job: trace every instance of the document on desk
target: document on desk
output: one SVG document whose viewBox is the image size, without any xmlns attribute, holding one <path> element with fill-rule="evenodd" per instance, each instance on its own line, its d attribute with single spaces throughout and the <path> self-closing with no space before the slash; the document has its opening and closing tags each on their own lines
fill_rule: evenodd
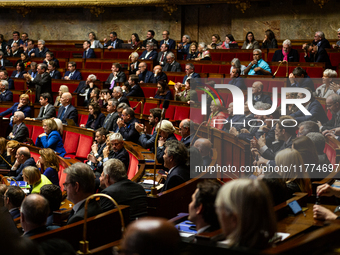
<svg viewBox="0 0 340 255">
<path fill-rule="evenodd" d="M 148 179 L 143 181 L 144 184 L 148 184 L 153 185 L 153 180 L 152 179 Z M 155 185 L 158 185 L 158 183 L 156 180 Z"/>
<path fill-rule="evenodd" d="M 281 241 L 285 240 L 285 239 L 289 237 L 287 236 L 291 236 L 290 235 L 289 233 L 277 232 L 275 233 L 275 237 Z"/>
</svg>

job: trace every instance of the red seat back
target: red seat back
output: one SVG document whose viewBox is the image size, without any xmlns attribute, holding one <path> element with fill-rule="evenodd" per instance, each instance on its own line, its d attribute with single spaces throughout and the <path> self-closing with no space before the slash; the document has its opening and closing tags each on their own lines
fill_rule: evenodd
<svg viewBox="0 0 340 255">
<path fill-rule="evenodd" d="M 128 151 L 129 153 L 129 160 L 130 158 L 129 168 L 127 172 L 128 178 L 129 179 L 131 180 L 137 173 L 138 171 L 138 160 L 133 154 Z"/>
<path fill-rule="evenodd" d="M 66 181 L 66 177 L 68 175 L 64 173 L 64 169 L 66 169 L 61 165 L 60 164 L 58 173 L 59 181 L 59 185 L 61 190 L 63 191 L 63 183 L 67 182 Z"/>
<path fill-rule="evenodd" d="M 40 154 L 33 152 L 31 152 L 31 157 L 33 157 L 35 161 L 36 162 L 37 162 L 40 156 Z"/>
<path fill-rule="evenodd" d="M 182 120 L 190 117 L 190 107 L 178 106 L 177 106 L 175 111 L 174 120 Z"/>
<path fill-rule="evenodd" d="M 79 122 L 78 124 L 80 125 L 83 124 L 85 125 L 87 123 L 89 115 L 79 114 L 78 118 Z"/>
<path fill-rule="evenodd" d="M 76 158 L 80 160 L 84 160 L 86 159 L 88 154 L 90 153 L 92 144 L 93 144 L 93 137 L 88 136 L 81 134 L 79 138 L 79 141 L 76 154 Z"/>
<path fill-rule="evenodd" d="M 145 98 L 154 97 L 156 93 L 156 91 L 157 89 L 152 87 L 142 87 L 142 89 L 144 93 Z"/>
<path fill-rule="evenodd" d="M 139 102 L 137 101 L 129 101 L 129 103 L 132 108 L 136 106 Z M 141 105 L 140 103 L 134 111 L 136 113 L 141 113 Z"/>
<path fill-rule="evenodd" d="M 64 147 L 66 151 L 66 154 L 75 154 L 77 150 L 79 139 L 80 134 L 74 133 L 75 132 L 66 131 L 64 137 Z"/>
<path fill-rule="evenodd" d="M 157 107 L 157 103 L 147 103 L 147 101 L 144 105 L 143 110 L 143 114 L 148 115 L 150 114 L 150 110 Z"/>
<path fill-rule="evenodd" d="M 33 129 L 31 138 L 34 143 L 35 143 L 37 138 L 40 134 L 44 133 L 44 129 L 40 126 L 33 126 Z"/>
</svg>

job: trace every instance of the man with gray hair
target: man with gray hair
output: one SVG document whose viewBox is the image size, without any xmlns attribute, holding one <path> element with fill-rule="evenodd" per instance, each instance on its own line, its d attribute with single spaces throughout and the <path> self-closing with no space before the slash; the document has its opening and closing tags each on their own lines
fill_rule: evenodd
<svg viewBox="0 0 340 255">
<path fill-rule="evenodd" d="M 106 107 L 108 113 L 105 119 L 104 120 L 103 126 L 106 130 L 111 131 L 115 131 L 117 127 L 117 120 L 119 116 L 117 111 L 118 101 L 118 100 L 112 98 L 108 100 L 108 103 Z"/>
<path fill-rule="evenodd" d="M 190 147 L 190 145 L 192 137 L 190 131 L 190 125 L 192 125 L 193 124 L 191 120 L 189 119 L 185 119 L 181 121 L 179 125 L 179 133 L 180 133 L 182 137 L 180 141 L 183 142 L 186 147 Z"/>
<path fill-rule="evenodd" d="M 112 94 L 114 98 L 118 101 L 119 104 L 124 103 L 128 105 L 129 106 L 130 106 L 129 101 L 124 95 L 121 87 L 120 86 L 116 86 L 115 88 L 114 86 L 113 92 Z"/>
<path fill-rule="evenodd" d="M 154 50 L 154 43 L 150 42 L 149 41 L 146 45 L 146 49 L 141 55 L 139 58 L 139 59 L 144 60 L 153 60 L 155 62 L 157 61 L 157 58 L 158 54 L 156 50 Z M 157 63 L 153 63 L 155 64 Z"/>
<path fill-rule="evenodd" d="M 282 44 L 282 51 L 281 49 L 276 51 L 275 52 L 272 59 L 272 62 L 279 62 L 283 61 L 292 62 L 299 62 L 299 54 L 297 50 L 296 49 L 292 49 L 291 45 L 291 41 L 288 39 L 286 39 Z"/>
<path fill-rule="evenodd" d="M 13 94 L 10 90 L 9 92 L 9 85 L 7 81 L 5 80 L 0 80 L 0 102 L 7 101 L 13 101 Z"/>
<path fill-rule="evenodd" d="M 301 122 L 298 127 L 299 128 L 298 131 L 297 137 L 304 136 L 311 132 L 319 132 L 319 127 L 316 122 L 312 121 L 303 121 L 305 122 Z"/>
<path fill-rule="evenodd" d="M 123 110 L 121 117 L 117 120 L 117 124 L 119 128 L 119 133 L 123 136 L 124 140 L 129 141 L 131 141 L 137 144 L 139 143 L 139 134 L 137 130 L 135 129 L 135 125 L 136 121 L 138 124 L 138 120 L 135 117 L 135 113 L 133 109 L 129 107 Z"/>
<path fill-rule="evenodd" d="M 130 161 L 129 158 L 129 154 L 125 148 L 124 147 L 124 143 L 123 136 L 119 133 L 114 133 L 109 136 L 109 142 L 103 151 L 103 163 L 104 163 L 110 159 L 114 159 L 112 158 L 118 159 L 124 163 L 126 171 L 127 169 L 128 171 Z M 98 165 L 99 168 L 103 166 Z"/>
<path fill-rule="evenodd" d="M 94 88 L 98 88 L 97 87 L 95 84 L 95 82 L 97 79 L 96 75 L 92 74 L 91 74 L 87 77 L 86 81 L 80 81 L 78 85 L 78 86 L 74 92 L 74 93 L 78 93 L 81 96 L 85 97 L 83 105 L 88 105 L 88 101 L 90 98 L 90 94 Z"/>
<path fill-rule="evenodd" d="M 317 132 L 311 132 L 305 135 L 310 138 L 315 145 L 318 155 L 318 161 L 321 168 L 322 170 L 322 165 L 327 165 L 327 167 L 331 164 L 327 156 L 324 152 L 325 144 L 325 138 L 321 133 Z"/>
<path fill-rule="evenodd" d="M 8 60 L 3 58 L 4 56 L 4 55 L 3 51 L 0 51 L 0 69 L 2 70 L 6 70 L 6 67 L 11 67 L 13 66 L 11 62 Z"/>
<path fill-rule="evenodd" d="M 31 62 L 30 69 L 28 72 L 28 74 L 30 74 L 32 78 L 35 78 L 38 73 L 37 70 L 37 63 L 35 62 Z"/>
<path fill-rule="evenodd" d="M 202 158 L 203 166 L 209 166 L 212 160 L 211 155 L 212 144 L 208 139 L 204 138 L 200 138 L 196 140 L 194 144 L 194 147 L 198 149 L 200 153 Z"/>
<path fill-rule="evenodd" d="M 325 49 L 329 48 L 330 49 L 331 47 L 329 42 L 325 37 L 324 33 L 321 31 L 317 31 L 316 33 L 315 31 L 314 41 L 313 39 L 313 44 L 319 46 L 317 47 Z"/>
<path fill-rule="evenodd" d="M 181 66 L 176 60 L 175 62 L 175 57 L 174 53 L 170 52 L 166 55 L 166 62 L 163 69 L 164 72 L 182 72 L 181 67 Z"/>
<path fill-rule="evenodd" d="M 44 58 L 46 57 L 46 53 L 50 50 L 49 49 L 45 47 L 45 41 L 41 39 L 39 40 L 38 41 L 37 48 L 35 48 L 35 52 L 30 55 L 33 56 L 37 58 Z"/>
<path fill-rule="evenodd" d="M 151 83 L 153 78 L 153 73 L 151 71 L 147 70 L 147 64 L 145 62 L 141 62 L 138 67 L 138 72 L 137 70 L 136 74 L 138 77 L 139 82 L 147 83 Z"/>
<path fill-rule="evenodd" d="M 332 133 L 334 128 L 340 127 L 340 95 L 334 94 L 330 94 L 326 99 L 326 109 L 330 110 L 330 111 L 332 114 L 332 119 L 324 123 L 320 123 L 322 122 L 318 121 L 318 124 L 321 132 L 322 130 L 324 136 L 325 135 L 328 133 Z"/>
<path fill-rule="evenodd" d="M 7 139 L 11 140 L 15 140 L 22 143 L 27 141 L 27 139 L 29 136 L 29 131 L 27 127 L 23 122 L 25 118 L 25 116 L 23 112 L 21 111 L 17 111 L 14 113 L 13 122 L 13 128 L 12 132 L 8 135 Z"/>
<path fill-rule="evenodd" d="M 68 219 L 67 224 L 70 224 L 84 219 L 85 207 L 85 202 L 88 197 L 94 193 L 95 185 L 95 176 L 91 168 L 87 165 L 83 163 L 78 162 L 65 169 L 63 172 L 67 174 L 65 183 L 63 183 L 64 187 L 67 192 L 67 199 L 71 201 L 74 205 Z M 91 199 L 88 205 L 87 216 L 90 217 L 94 216 L 102 212 L 102 210 L 98 203 L 93 199 Z"/>
<path fill-rule="evenodd" d="M 10 171 L 10 176 L 11 176 L 17 181 L 23 181 L 23 179 L 22 172 L 24 168 L 28 166 L 32 166 L 36 167 L 36 163 L 30 153 L 29 149 L 26 147 L 20 147 L 17 151 L 15 156 L 16 160 Z"/>
<path fill-rule="evenodd" d="M 147 215 L 147 197 L 144 188 L 139 184 L 131 181 L 128 178 L 126 169 L 123 163 L 118 159 L 110 159 L 104 163 L 104 167 L 100 179 L 100 186 L 103 190 L 102 189 L 101 193 L 106 194 L 113 198 L 118 204 L 129 205 L 130 207 L 130 221 L 133 221 L 139 218 Z M 100 205 L 104 212 L 115 208 L 114 204 L 109 200 L 105 198 L 100 198 Z"/>
<path fill-rule="evenodd" d="M 253 52 L 253 61 L 251 61 L 244 71 L 245 74 L 252 75 L 271 75 L 271 69 L 268 64 L 269 63 L 265 62 L 262 58 L 262 51 L 259 49 L 254 49 Z"/>
</svg>

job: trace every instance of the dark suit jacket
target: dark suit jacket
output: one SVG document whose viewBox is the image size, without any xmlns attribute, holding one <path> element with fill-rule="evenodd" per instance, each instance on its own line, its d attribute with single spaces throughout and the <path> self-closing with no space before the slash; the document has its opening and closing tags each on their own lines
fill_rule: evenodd
<svg viewBox="0 0 340 255">
<path fill-rule="evenodd" d="M 246 116 L 244 115 L 235 115 L 231 116 L 231 114 L 227 119 L 228 122 L 224 125 L 223 130 L 223 131 L 228 132 L 229 132 L 230 128 L 233 127 L 237 129 L 237 131 L 239 131 L 243 128 L 247 128 L 242 124 L 245 121 L 246 125 L 247 123 L 248 122 L 244 120 L 246 119 Z M 236 124 L 234 123 L 238 123 L 241 122 L 240 124 Z"/>
<path fill-rule="evenodd" d="M 28 72 L 33 78 L 32 73 L 33 73 L 31 68 Z M 37 75 L 38 74 L 36 70 L 35 75 Z"/>
<path fill-rule="evenodd" d="M 56 67 L 56 69 L 60 68 L 59 62 L 58 59 L 54 58 L 50 61 L 53 61 L 55 63 Z M 46 62 L 44 59 L 43 63 L 47 65 L 48 66 L 47 60 Z"/>
<path fill-rule="evenodd" d="M 46 108 L 43 116 L 43 107 L 41 107 L 37 118 L 35 118 L 35 120 L 39 120 L 48 119 L 56 116 L 56 112 L 55 108 L 52 104 L 48 104 L 47 106 L 47 110 Z"/>
<path fill-rule="evenodd" d="M 181 67 L 181 65 L 176 61 L 171 65 L 168 63 L 165 64 L 163 68 L 163 71 L 166 72 L 182 72 Z"/>
<path fill-rule="evenodd" d="M 9 90 L 15 90 L 14 83 L 14 82 L 9 76 L 7 80 L 9 84 Z"/>
<path fill-rule="evenodd" d="M 143 76 L 142 72 L 140 75 L 139 73 L 138 79 L 139 77 L 139 81 L 143 81 L 145 83 L 151 83 L 153 77 L 153 73 L 150 71 L 147 70 L 145 71 L 146 73 L 144 77 L 144 78 L 143 80 Z"/>
<path fill-rule="evenodd" d="M 130 222 L 137 218 L 142 217 L 147 215 L 147 205 L 146 194 L 144 188 L 140 184 L 133 182 L 129 179 L 125 179 L 117 182 L 113 184 L 101 191 L 101 193 L 106 194 L 113 198 L 120 205 L 130 205 Z M 103 209 L 103 211 L 107 211 L 115 208 L 114 204 L 110 200 L 103 198 L 105 199 L 100 199 L 100 205 Z"/>
<path fill-rule="evenodd" d="M 127 97 L 131 96 L 140 97 L 144 97 L 144 93 L 141 87 L 137 84 L 133 86 L 130 91 L 126 96 Z"/>
<path fill-rule="evenodd" d="M 96 200 L 91 199 L 88 205 L 87 218 L 94 216 L 103 212 L 102 208 L 99 205 Z M 85 207 L 85 200 L 79 208 L 78 211 L 68 218 L 67 224 L 71 224 L 82 220 L 84 219 Z"/>
<path fill-rule="evenodd" d="M 119 72 L 117 75 L 117 80 L 116 78 L 115 82 L 124 82 L 126 81 L 126 77 L 124 72 Z M 113 78 L 113 73 L 110 73 L 110 74 L 105 82 L 105 84 L 111 85 L 111 82 Z M 115 86 L 117 86 L 116 83 Z"/>
<path fill-rule="evenodd" d="M 118 102 L 121 103 L 125 103 L 129 106 L 130 106 L 129 101 L 125 96 L 121 96 L 123 97 L 119 98 Z"/>
<path fill-rule="evenodd" d="M 14 53 L 13 53 L 11 49 L 10 53 L 6 52 L 6 53 L 4 51 L 4 55 L 5 54 L 7 55 L 5 56 L 11 57 L 15 57 L 19 58 L 24 51 L 20 48 Z"/>
<path fill-rule="evenodd" d="M 10 175 L 15 177 L 12 177 L 17 181 L 23 181 L 22 172 L 23 169 L 28 166 L 32 166 L 36 167 L 36 163 L 32 157 L 28 159 L 27 159 L 24 163 L 19 166 L 17 170 L 13 171 L 10 171 Z"/>
<path fill-rule="evenodd" d="M 200 78 L 200 75 L 197 73 L 193 73 L 191 77 L 191 79 L 198 78 Z M 185 84 L 185 82 L 188 77 L 187 75 L 183 78 L 183 82 L 181 83 Z"/>
<path fill-rule="evenodd" d="M 69 79 L 72 80 L 82 80 L 82 76 L 80 72 L 76 70 L 75 71 L 71 78 Z M 69 76 L 70 74 L 69 70 L 68 72 L 67 70 L 64 76 L 65 78 L 65 76 Z"/>
<path fill-rule="evenodd" d="M 88 55 L 85 55 L 86 51 L 83 52 L 83 57 L 81 58 L 85 59 L 92 58 L 96 58 L 96 57 L 95 53 L 93 49 L 89 48 L 87 54 Z"/>
<path fill-rule="evenodd" d="M 133 118 L 129 123 L 125 123 L 126 125 L 126 127 L 122 127 L 119 129 L 119 133 L 123 136 L 124 140 L 129 141 L 131 141 L 138 144 L 139 136 L 139 134 L 135 128 L 135 123 L 137 122 L 138 124 L 138 120 L 135 118 Z"/>
<path fill-rule="evenodd" d="M 95 122 L 94 129 L 95 130 L 103 126 L 104 118 L 105 120 L 105 115 L 102 113 L 100 113 L 98 117 L 94 121 L 94 117 L 91 113 L 89 116 L 88 120 L 86 124 L 86 128 L 91 128 L 92 122 Z"/>
<path fill-rule="evenodd" d="M 167 75 L 163 72 L 162 72 L 160 73 L 155 77 L 153 74 L 151 81 L 153 83 L 157 83 L 159 81 L 166 81 L 167 84 L 168 78 L 167 80 Z"/>
<path fill-rule="evenodd" d="M 163 147 L 157 147 L 157 154 L 156 156 L 158 163 L 163 164 L 164 164 L 164 160 L 163 157 L 165 150 L 165 146 L 161 146 Z M 174 134 L 170 134 L 166 140 L 166 141 L 173 140 L 177 140 L 176 136 Z"/>
<path fill-rule="evenodd" d="M 324 48 L 322 49 L 330 48 L 331 50 L 331 46 L 328 40 L 324 38 L 324 39 L 321 40 L 321 44 L 320 44 L 319 48 Z M 315 45 L 317 44 L 313 39 L 313 44 Z"/>
<path fill-rule="evenodd" d="M 117 123 L 116 123 L 119 116 L 117 112 L 113 112 L 115 113 L 111 113 L 107 115 L 104 121 L 103 126 L 103 127 L 109 131 L 115 131 L 117 128 Z"/>
<path fill-rule="evenodd" d="M 52 77 L 49 73 L 49 75 L 50 75 L 52 79 L 61 79 L 61 74 L 58 70 L 54 70 Z"/>
<path fill-rule="evenodd" d="M 156 61 L 158 56 L 158 54 L 156 50 L 152 50 L 150 54 L 148 56 L 146 60 L 152 60 Z M 146 53 L 147 55 L 147 50 L 145 50 L 141 55 L 139 58 L 140 59 L 145 59 Z"/>
<path fill-rule="evenodd" d="M 67 124 L 66 118 L 67 119 L 73 119 L 76 124 L 78 125 L 78 112 L 76 108 L 72 105 L 69 105 L 66 112 L 64 114 L 63 118 L 61 119 L 63 124 Z M 63 106 L 61 106 L 58 111 L 58 116 L 56 117 L 60 119 L 60 117 L 62 112 L 65 107 Z"/>
<path fill-rule="evenodd" d="M 291 49 L 288 55 L 288 62 L 299 62 L 299 54 L 297 50 L 293 49 Z M 281 48 L 280 50 L 275 51 L 274 56 L 273 54 L 272 62 L 276 62 L 283 61 L 284 56 L 283 56 Z"/>
<path fill-rule="evenodd" d="M 19 76 L 17 78 L 24 78 L 23 75 L 24 74 L 28 72 L 25 71 L 21 71 L 19 74 Z M 16 78 L 15 76 L 17 75 L 18 71 L 17 70 L 13 71 L 13 72 L 11 76 L 12 78 Z"/>
<path fill-rule="evenodd" d="M 315 89 L 314 84 L 311 78 L 307 75 L 303 78 L 301 78 L 297 79 L 297 83 L 291 84 L 288 78 L 288 81 L 287 86 L 298 87 L 304 88 L 305 87 L 309 87 L 314 93 Z"/>
<path fill-rule="evenodd" d="M 6 110 L 0 113 L 0 116 L 5 116 L 9 114 L 14 115 L 14 114 L 17 110 L 19 103 L 14 103 L 14 105 L 10 108 L 9 108 Z M 31 109 L 32 108 L 28 105 L 24 106 L 19 110 L 22 111 L 24 113 L 25 117 L 30 117 Z"/>
<path fill-rule="evenodd" d="M 253 96 L 253 103 L 255 104 L 257 102 L 261 102 L 265 103 L 272 104 L 272 101 L 270 96 L 265 94 L 262 94 L 260 98 L 257 100 L 255 100 L 255 96 Z"/>
<path fill-rule="evenodd" d="M 38 58 L 44 58 L 46 57 L 46 53 L 50 50 L 48 48 L 44 47 L 44 49 L 40 52 L 39 48 L 35 48 L 35 57 Z"/>
<path fill-rule="evenodd" d="M 13 131 L 12 132 L 14 132 L 15 129 L 16 131 L 15 134 L 13 133 L 14 137 L 15 138 L 10 138 L 8 135 L 7 139 L 11 140 L 15 140 L 22 143 L 26 141 L 29 136 L 29 131 L 27 127 L 24 123 L 21 123 L 18 130 L 16 130 L 17 129 L 17 125 L 16 123 L 13 127 Z"/>
<path fill-rule="evenodd" d="M 3 91 L 5 92 L 0 93 L 0 102 L 5 101 L 13 101 L 13 92 L 12 92 L 8 90 Z"/>
<path fill-rule="evenodd" d="M 167 43 L 169 47 L 169 50 L 174 49 L 175 49 L 176 45 L 176 42 L 172 39 L 169 38 Z M 160 42 L 160 47 L 163 43 L 164 45 L 164 40 L 163 40 Z"/>
<path fill-rule="evenodd" d="M 228 84 L 234 85 L 238 87 L 243 90 L 247 89 L 247 88 L 242 77 L 238 77 L 236 78 L 232 78 L 234 79 L 230 80 Z"/>
<path fill-rule="evenodd" d="M 139 142 L 143 148 L 148 149 L 150 149 L 151 152 L 154 152 L 155 139 L 156 139 L 157 132 L 155 130 L 152 135 L 148 134 L 141 134 L 139 138 Z"/>
<path fill-rule="evenodd" d="M 169 52 L 166 52 L 165 56 L 163 58 L 162 64 L 160 63 L 161 61 L 162 56 L 164 52 L 160 52 L 162 51 L 158 52 L 157 59 L 157 64 L 161 65 L 163 67 L 165 64 L 167 60 L 166 57 Z"/>
<path fill-rule="evenodd" d="M 115 49 L 122 48 L 123 41 L 122 40 L 117 38 L 116 41 Z M 114 42 L 110 40 L 108 41 L 106 41 L 108 42 L 104 44 L 104 48 L 108 48 L 107 47 L 112 45 L 110 44 Z"/>
<path fill-rule="evenodd" d="M 155 46 L 158 48 L 158 41 L 153 38 L 154 39 L 151 39 Z M 148 40 L 144 40 L 142 44 L 142 47 L 146 47 Z"/>
<path fill-rule="evenodd" d="M 188 167 L 184 165 L 179 165 L 177 166 L 171 170 L 170 175 L 169 173 L 162 189 L 162 191 L 165 191 L 175 187 L 189 180 L 190 180 L 190 171 Z"/>
<path fill-rule="evenodd" d="M 111 159 L 118 159 L 124 163 L 126 171 L 128 171 L 130 160 L 129 154 L 127 150 L 123 147 L 120 151 L 116 152 L 115 153 L 112 149 L 110 152 L 108 158 Z"/>
<path fill-rule="evenodd" d="M 325 62 L 325 66 L 326 68 L 330 68 L 332 67 L 328 54 L 324 48 L 319 47 L 318 52 L 315 54 L 310 54 L 310 56 L 308 56 L 308 55 L 304 57 L 306 62 Z"/>
<path fill-rule="evenodd" d="M 326 130 L 330 130 L 335 128 L 338 127 L 334 124 L 336 124 L 336 114 L 333 114 L 331 120 L 326 119 L 329 121 L 324 122 L 320 122 L 323 124 L 322 131 Z"/>
<path fill-rule="evenodd" d="M 3 64 L 1 69 L 4 70 L 6 70 L 5 66 L 6 67 L 13 67 L 12 61 L 11 63 L 9 60 L 5 59 L 3 59 Z"/>
<path fill-rule="evenodd" d="M 7 41 L 7 44 L 10 48 L 14 40 L 12 39 L 11 39 Z M 20 45 L 24 43 L 23 42 L 20 38 L 17 43 Z M 5 49 L 3 49 L 3 52 L 5 52 Z"/>
<path fill-rule="evenodd" d="M 308 120 L 317 121 L 317 120 L 323 123 L 327 122 L 328 120 L 327 116 L 321 104 L 316 100 L 313 100 L 309 105 L 307 109 L 311 114 L 312 115 L 305 115 L 299 110 L 296 112 L 290 115 L 290 116 L 294 117 L 297 122 L 300 123 Z"/>
<path fill-rule="evenodd" d="M 14 210 L 10 211 L 11 217 L 12 215 L 13 220 L 19 217 L 20 217 L 20 212 L 19 208 L 14 208 Z"/>
<path fill-rule="evenodd" d="M 293 147 L 292 146 L 293 140 L 296 137 L 294 136 L 293 136 L 289 139 L 288 143 L 282 143 L 278 144 L 281 146 L 273 146 L 272 148 L 268 148 L 262 155 L 265 159 L 274 160 L 277 153 L 284 149 Z"/>
<path fill-rule="evenodd" d="M 34 80 L 29 82 L 30 87 L 31 86 L 35 86 L 36 92 L 35 102 L 38 103 L 40 98 L 40 94 L 44 93 L 48 93 L 52 96 L 51 79 L 52 79 L 48 73 L 46 72 L 42 74 L 37 74 L 36 78 L 34 78 Z M 52 101 L 48 103 L 53 103 Z"/>
<path fill-rule="evenodd" d="M 188 149 L 190 147 L 191 139 L 192 141 L 192 137 L 190 134 L 188 137 L 184 138 L 182 136 L 182 139 L 180 141 L 184 143 L 184 144 Z"/>
</svg>

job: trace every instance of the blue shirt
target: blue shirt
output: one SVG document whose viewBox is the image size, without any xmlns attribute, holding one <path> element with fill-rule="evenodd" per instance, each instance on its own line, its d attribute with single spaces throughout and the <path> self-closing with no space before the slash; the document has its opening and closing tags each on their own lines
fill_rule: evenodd
<svg viewBox="0 0 340 255">
<path fill-rule="evenodd" d="M 268 64 L 268 63 L 263 60 L 263 59 L 259 59 L 261 60 L 258 60 L 257 64 L 252 66 L 249 72 L 248 71 L 248 75 L 262 75 L 264 74 L 260 71 L 256 72 L 253 70 L 257 67 L 260 67 L 265 70 L 270 72 L 271 74 L 271 69 Z"/>
<path fill-rule="evenodd" d="M 54 169 L 50 167 L 49 167 L 44 171 L 43 175 L 44 175 L 55 185 L 59 186 L 59 181 L 58 172 Z"/>
</svg>

